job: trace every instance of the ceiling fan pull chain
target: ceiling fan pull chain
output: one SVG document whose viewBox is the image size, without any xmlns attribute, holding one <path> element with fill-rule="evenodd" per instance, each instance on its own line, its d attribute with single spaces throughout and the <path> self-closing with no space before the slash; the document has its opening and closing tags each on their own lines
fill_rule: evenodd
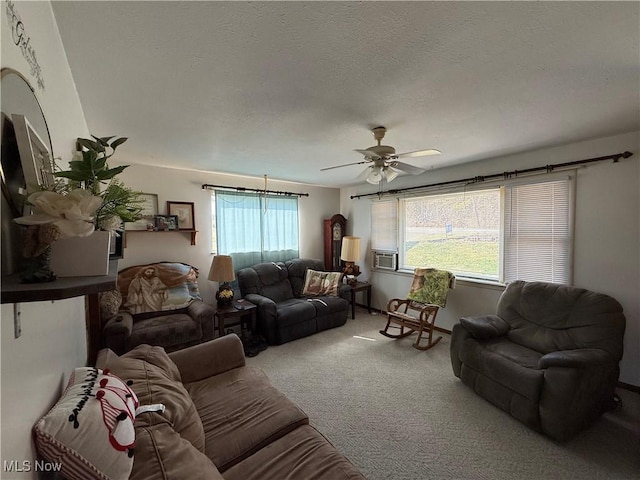
<svg viewBox="0 0 640 480">
<path fill-rule="evenodd" d="M 266 215 L 268 208 L 267 188 L 267 174 L 264 174 L 264 190 L 263 194 L 264 198 L 264 214 Z"/>
</svg>

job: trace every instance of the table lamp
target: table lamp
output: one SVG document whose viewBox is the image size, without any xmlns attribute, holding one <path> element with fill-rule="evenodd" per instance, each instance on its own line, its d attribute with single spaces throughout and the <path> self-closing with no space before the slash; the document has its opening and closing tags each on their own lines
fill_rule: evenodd
<svg viewBox="0 0 640 480">
<path fill-rule="evenodd" d="M 352 284 L 356 282 L 356 278 L 360 273 L 359 266 L 354 263 L 360 259 L 360 238 L 353 236 L 344 236 L 342 240 L 342 245 L 340 258 L 345 262 L 343 273 L 347 276 L 348 282 Z"/>
<path fill-rule="evenodd" d="M 218 282 L 220 285 L 218 290 L 216 293 L 216 299 L 219 305 L 228 305 L 232 302 L 234 293 L 228 282 L 235 281 L 235 275 L 232 257 L 227 255 L 215 255 L 212 262 L 208 277 L 209 280 Z"/>
</svg>

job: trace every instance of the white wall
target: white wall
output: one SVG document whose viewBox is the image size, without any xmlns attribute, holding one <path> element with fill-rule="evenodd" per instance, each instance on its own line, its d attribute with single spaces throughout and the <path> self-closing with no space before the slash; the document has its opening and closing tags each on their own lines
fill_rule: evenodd
<svg viewBox="0 0 640 480">
<path fill-rule="evenodd" d="M 59 396 L 70 372 L 75 367 L 86 363 L 86 335 L 84 315 L 84 301 L 82 297 L 63 301 L 28 303 L 21 304 L 22 336 L 14 340 L 13 327 L 13 304 L 2 305 L 0 312 L 1 359 L 0 364 L 1 375 L 0 402 L 2 428 L 1 433 L 1 460 L 33 460 L 34 456 L 31 440 L 31 428 Z M 49 2 L 15 2 L 15 9 L 24 24 L 26 35 L 31 38 L 30 45 L 35 50 L 45 83 L 45 89 L 34 88 L 48 123 L 52 139 L 54 155 L 69 158 L 74 138 L 88 135 L 88 130 Z M 7 3 L 2 1 L 0 13 L 1 47 L 2 68 L 9 67 L 21 73 L 35 88 L 36 82 L 25 59 L 11 37 L 11 27 L 6 14 Z M 1 473 L 2 478 L 36 478 L 34 473 L 13 474 Z"/>
<path fill-rule="evenodd" d="M 574 251 L 574 285 L 611 295 L 623 305 L 627 321 L 620 381 L 640 387 L 640 259 L 640 164 L 639 132 L 633 133 L 593 140 L 505 157 L 485 160 L 462 166 L 432 170 L 418 177 L 400 177 L 391 184 L 392 188 L 422 185 L 513 170 L 598 157 L 630 150 L 635 155 L 618 163 L 608 162 L 596 163 L 577 169 L 575 242 Z M 457 288 L 451 292 L 446 308 L 440 312 L 436 324 L 450 330 L 460 316 L 484 313 L 494 313 L 497 299 L 502 291 L 498 288 L 459 281 Z M 371 272 L 368 266 L 372 263 L 368 251 L 361 279 L 369 277 L 373 284 L 374 307 L 384 309 L 389 298 L 407 296 L 412 276 L 395 273 Z M 352 234 L 368 239 L 370 234 L 369 198 L 351 199 L 353 195 L 375 192 L 375 187 L 363 185 L 341 190 L 341 213 L 351 219 L 350 228 Z"/>
<path fill-rule="evenodd" d="M 264 189 L 264 179 L 139 165 L 132 165 L 119 176 L 128 187 L 147 193 L 154 193 L 158 195 L 160 214 L 166 214 L 166 201 L 195 202 L 196 229 L 198 230 L 196 246 L 190 246 L 190 236 L 186 233 L 164 233 L 130 232 L 126 234 L 126 247 L 118 268 L 158 261 L 178 261 L 188 263 L 198 268 L 200 272 L 199 287 L 204 300 L 208 302 L 214 302 L 214 294 L 218 287 L 217 283 L 208 281 L 207 277 L 213 256 L 211 249 L 211 191 L 202 189 L 203 184 L 234 186 Z M 323 259 L 323 220 L 339 212 L 340 206 L 339 190 L 292 183 L 267 180 L 267 190 L 284 191 L 299 193 L 308 193 L 309 197 L 299 197 L 300 257 Z M 118 151 L 117 158 L 119 163 L 126 163 L 126 142 Z M 127 132 L 118 132 L 125 136 Z"/>
</svg>

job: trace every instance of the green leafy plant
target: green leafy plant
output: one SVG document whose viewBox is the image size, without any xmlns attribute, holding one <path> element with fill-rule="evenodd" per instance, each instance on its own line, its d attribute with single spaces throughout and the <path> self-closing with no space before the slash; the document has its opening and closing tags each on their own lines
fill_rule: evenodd
<svg viewBox="0 0 640 480">
<path fill-rule="evenodd" d="M 128 165 L 109 168 L 107 161 L 115 152 L 118 146 L 127 141 L 126 137 L 115 138 L 115 136 L 107 137 L 98 137 L 91 135 L 94 140 L 82 138 L 78 138 L 77 143 L 81 148 L 80 152 L 82 159 L 73 159 L 69 164 L 70 170 L 54 172 L 54 176 L 66 178 L 72 182 L 77 182 L 79 187 L 88 190 L 95 195 L 100 194 L 100 184 L 111 180 L 126 169 Z M 117 139 L 109 143 L 112 138 Z"/>
<path fill-rule="evenodd" d="M 86 190 L 92 194 L 101 198 L 102 202 L 95 215 L 96 228 L 104 230 L 122 230 L 122 222 L 132 222 L 139 219 L 143 201 L 140 197 L 141 193 L 125 186 L 116 176 L 123 172 L 130 165 L 123 165 L 110 168 L 107 162 L 114 154 L 117 148 L 127 141 L 127 137 L 98 137 L 91 135 L 92 139 L 78 138 L 77 144 L 80 149 L 69 163 L 69 169 L 55 171 L 54 176 L 68 180 L 64 185 L 57 184 L 57 189 L 68 191 L 79 188 Z"/>
</svg>

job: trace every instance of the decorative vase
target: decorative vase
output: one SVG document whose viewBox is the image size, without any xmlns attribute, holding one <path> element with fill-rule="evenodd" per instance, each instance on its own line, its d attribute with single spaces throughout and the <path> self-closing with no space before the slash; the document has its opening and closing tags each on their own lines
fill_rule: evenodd
<svg viewBox="0 0 640 480">
<path fill-rule="evenodd" d="M 23 231 L 22 242 L 23 267 L 20 277 L 21 283 L 39 283 L 50 282 L 56 280 L 56 276 L 51 268 L 52 248 L 52 244 L 58 239 L 60 234 L 58 228 L 49 224 L 42 225 L 33 225 L 26 227 Z"/>
<path fill-rule="evenodd" d="M 52 246 L 48 245 L 41 254 L 36 256 L 25 259 L 24 268 L 20 275 L 20 282 L 26 284 L 50 282 L 56 280 L 56 276 L 52 270 L 50 265 L 52 252 Z"/>
<path fill-rule="evenodd" d="M 216 293 L 216 298 L 218 305 L 223 306 L 227 306 L 231 304 L 234 297 L 234 293 L 232 289 L 227 284 L 220 287 L 220 288 Z"/>
<path fill-rule="evenodd" d="M 96 276 L 107 275 L 109 272 L 109 255 L 111 236 L 111 232 L 107 231 L 96 231 L 86 237 L 73 237 L 56 241 L 53 245 L 51 263 L 51 267 L 58 277 L 91 276 Z"/>
</svg>

